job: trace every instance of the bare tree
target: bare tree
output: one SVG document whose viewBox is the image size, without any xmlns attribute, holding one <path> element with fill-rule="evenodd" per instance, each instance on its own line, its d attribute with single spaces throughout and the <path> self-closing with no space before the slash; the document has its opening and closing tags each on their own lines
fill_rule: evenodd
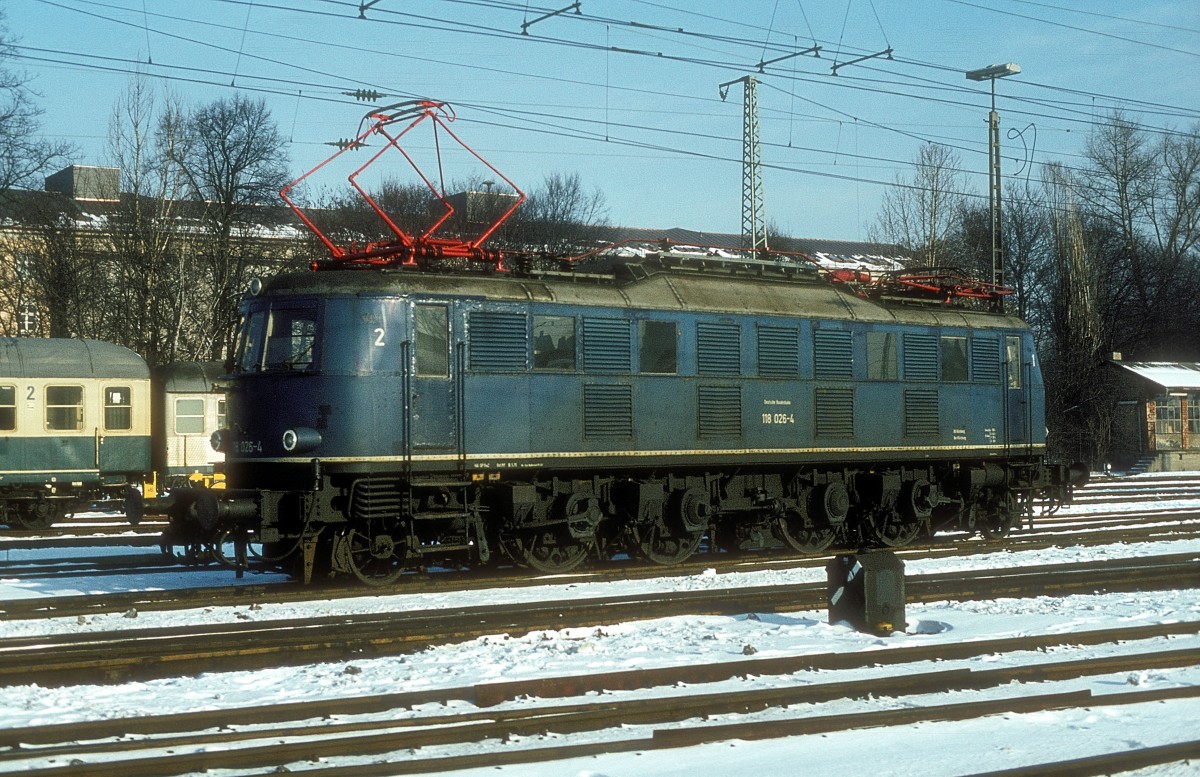
<svg viewBox="0 0 1200 777">
<path fill-rule="evenodd" d="M 45 141 L 39 137 L 41 111 L 36 105 L 28 76 L 0 65 L 0 196 L 6 195 L 13 190 L 27 188 L 40 188 L 41 176 L 54 165 L 65 159 L 70 150 L 69 144 Z M 0 11 L 0 64 L 13 55 L 14 38 L 9 34 L 2 11 Z"/>
<path fill-rule="evenodd" d="M 578 173 L 550 173 L 529 196 L 528 201 L 514 214 L 516 218 L 509 239 L 553 253 L 570 253 L 589 248 L 598 239 L 600 228 L 607 224 L 607 206 L 603 192 L 596 188 L 586 190 Z"/>
<path fill-rule="evenodd" d="M 947 146 L 931 143 L 920 147 L 911 178 L 897 174 L 894 187 L 885 191 L 876 229 L 872 230 L 875 240 L 900 244 L 912 252 L 924 264 L 931 267 L 957 264 L 962 211 L 964 203 L 964 180 L 958 155 Z"/>
<path fill-rule="evenodd" d="M 183 181 L 173 153 L 180 141 L 178 118 L 183 111 L 175 99 L 155 95 L 144 80 L 136 77 L 115 107 L 108 126 L 111 159 L 121 172 L 123 192 L 119 206 L 108 216 L 107 230 L 112 246 L 113 290 L 109 301 L 115 316 L 113 339 L 139 351 L 152 366 L 184 358 L 207 356 L 208 349 L 188 340 L 188 321 L 203 312 L 198 306 L 187 304 L 199 278 L 186 236 L 180 234 L 178 218 Z"/>
<path fill-rule="evenodd" d="M 165 122 L 182 121 L 182 132 L 164 125 L 162 132 L 182 137 L 183 141 L 172 146 L 171 157 L 180 167 L 188 196 L 200 210 L 200 222 L 206 227 L 210 240 L 201 254 L 207 273 L 205 288 L 211 305 L 207 336 L 212 345 L 212 355 L 218 358 L 231 351 L 237 322 L 237 308 L 252 265 L 263 260 L 258 242 L 248 238 L 252 228 L 267 223 L 271 216 L 265 207 L 279 202 L 278 192 L 289 179 L 287 158 L 282 138 L 264 102 L 237 95 L 228 99 L 220 99 L 180 117 L 168 116 Z"/>
</svg>

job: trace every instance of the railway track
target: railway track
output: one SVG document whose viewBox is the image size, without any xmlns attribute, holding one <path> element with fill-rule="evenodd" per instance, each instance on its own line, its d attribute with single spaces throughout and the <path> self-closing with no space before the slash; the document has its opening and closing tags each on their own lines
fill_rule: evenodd
<svg viewBox="0 0 1200 777">
<path fill-rule="evenodd" d="M 501 683 L 220 710 L 38 726 L 0 731 L 0 767 L 40 777 L 108 775 L 118 772 L 127 777 L 161 777 L 219 769 L 247 770 L 303 763 L 304 772 L 335 777 L 408 774 L 550 762 L 579 757 L 663 750 L 720 742 L 823 735 L 850 730 L 960 722 L 992 716 L 1103 709 L 1200 697 L 1200 687 L 1190 684 L 1095 693 L 1095 678 L 1198 667 L 1200 658 L 1200 622 L 1184 622 L 1040 636 L 894 648 L 880 651 L 799 655 Z M 1019 773 L 1090 774 L 1173 762 L 1200 755 L 1200 740 L 1149 747 L 1117 749 L 1086 758 L 1027 766 Z M 1018 656 L 1011 666 L 977 668 L 979 658 L 992 655 Z M 1070 657 L 1072 650 L 1107 645 L 1110 655 Z M 443 755 L 447 748 L 473 744 L 469 755 Z M 933 698 L 954 692 L 955 702 L 935 703 Z M 854 712 L 842 712 L 848 699 L 859 702 Z M 596 732 L 615 732 L 596 740 Z M 353 753 L 353 763 L 338 761 Z"/>
<path fill-rule="evenodd" d="M 359 583 L 302 586 L 292 582 L 257 583 L 248 581 L 238 585 L 31 598 L 0 601 L 0 620 L 101 615 L 111 613 L 164 611 L 219 606 L 234 607 L 268 603 L 278 604 L 327 599 L 359 598 L 369 594 Z M 531 577 L 525 569 L 505 568 L 411 575 L 381 593 L 412 594 L 507 587 L 521 587 L 693 576 L 709 570 L 719 575 L 778 570 L 823 569 L 830 556 L 742 555 L 701 555 L 671 568 L 626 560 L 606 563 L 565 575 Z M 1194 523 L 1092 529 L 1048 535 L 1022 533 L 997 541 L 975 540 L 968 544 L 914 546 L 897 552 L 903 560 L 964 557 L 990 552 L 1032 551 L 1065 546 L 1093 546 L 1121 543 L 1145 543 L 1193 538 L 1200 534 L 1200 514 Z M 117 557 L 111 566 L 97 567 L 91 574 L 121 574 L 122 569 L 152 568 L 185 572 L 193 567 L 179 564 L 177 559 L 151 555 L 149 563 L 138 567 L 137 557 Z M 31 566 L 33 574 L 54 575 L 63 566 Z M 21 567 L 0 562 L 0 574 L 21 576 Z M 87 572 L 89 568 L 84 566 L 71 571 Z"/>
<path fill-rule="evenodd" d="M 317 618 L 129 629 L 107 632 L 10 637 L 0 642 L 0 686 L 34 683 L 52 685 L 140 680 L 207 671 L 260 668 L 400 654 L 438 645 L 498 634 L 523 634 L 536 631 L 678 616 L 768 613 L 824 609 L 827 596 L 826 583 L 813 583 L 502 604 L 495 606 L 329 616 Z M 1169 556 L 1024 568 L 1011 570 L 912 576 L 906 581 L 906 599 L 909 603 L 1045 595 L 1200 587 L 1200 552 Z"/>
</svg>

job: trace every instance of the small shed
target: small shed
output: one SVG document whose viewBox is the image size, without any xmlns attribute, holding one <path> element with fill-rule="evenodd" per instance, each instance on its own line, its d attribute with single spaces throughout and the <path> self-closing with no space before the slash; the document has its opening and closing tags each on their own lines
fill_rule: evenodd
<svg viewBox="0 0 1200 777">
<path fill-rule="evenodd" d="M 1200 363 L 1184 362 L 1136 362 L 1112 361 L 1122 378 L 1116 425 L 1113 431 L 1114 451 L 1129 464 L 1136 462 L 1136 469 L 1143 471 L 1168 471 L 1200 468 Z"/>
</svg>

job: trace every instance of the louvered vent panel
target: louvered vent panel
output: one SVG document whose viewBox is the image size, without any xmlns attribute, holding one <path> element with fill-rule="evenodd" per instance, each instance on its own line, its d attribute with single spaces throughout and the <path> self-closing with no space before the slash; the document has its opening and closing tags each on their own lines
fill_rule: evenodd
<svg viewBox="0 0 1200 777">
<path fill-rule="evenodd" d="M 399 481 L 387 479 L 361 479 L 354 482 L 351 492 L 350 511 L 352 518 L 357 522 L 361 522 L 399 516 L 402 512 L 402 502 L 403 496 Z"/>
<path fill-rule="evenodd" d="M 799 375 L 799 335 L 797 329 L 767 326 L 761 326 L 758 330 L 757 355 L 758 363 L 758 375 L 765 377 L 795 377 Z"/>
<path fill-rule="evenodd" d="M 936 381 L 938 377 L 938 368 L 939 342 L 937 337 L 933 335 L 915 334 L 904 334 L 903 341 L 904 379 L 914 381 Z"/>
<path fill-rule="evenodd" d="M 939 398 L 936 389 L 909 389 L 904 392 L 904 428 L 906 436 L 936 435 L 940 432 L 939 417 Z"/>
<path fill-rule="evenodd" d="M 697 323 L 697 350 L 698 372 L 703 375 L 731 375 L 740 373 L 740 338 L 738 325 L 730 323 L 703 323 Z"/>
<path fill-rule="evenodd" d="M 492 311 L 476 311 L 469 314 L 469 356 L 471 369 L 494 370 L 523 370 L 527 368 L 528 338 L 528 329 L 525 315 L 518 313 L 508 313 Z"/>
<path fill-rule="evenodd" d="M 999 383 L 1001 370 L 1001 358 L 999 352 L 999 343 L 997 338 L 987 337 L 975 337 L 971 343 L 971 365 L 974 381 L 985 383 Z"/>
<path fill-rule="evenodd" d="M 739 387 L 699 386 L 698 391 L 698 424 L 699 436 L 706 439 L 723 438 L 740 438 L 742 434 L 742 412 L 741 391 Z"/>
<path fill-rule="evenodd" d="M 583 323 L 583 353 L 585 370 L 591 372 L 629 372 L 631 368 L 631 349 L 630 326 L 628 320 L 614 319 L 584 318 Z"/>
<path fill-rule="evenodd" d="M 815 330 L 814 335 L 814 373 L 817 378 L 848 379 L 853 377 L 852 338 L 850 331 L 834 330 Z"/>
<path fill-rule="evenodd" d="M 584 434 L 587 439 L 608 438 L 631 438 L 633 434 L 632 390 L 630 386 L 616 385 L 584 385 Z"/>
<path fill-rule="evenodd" d="M 815 393 L 815 431 L 817 437 L 828 438 L 852 438 L 854 434 L 854 401 L 853 388 L 816 388 Z"/>
</svg>

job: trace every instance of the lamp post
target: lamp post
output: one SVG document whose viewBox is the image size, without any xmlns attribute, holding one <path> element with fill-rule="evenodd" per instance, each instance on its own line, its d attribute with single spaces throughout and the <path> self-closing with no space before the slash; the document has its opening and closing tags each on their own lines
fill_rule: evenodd
<svg viewBox="0 0 1200 777">
<path fill-rule="evenodd" d="M 999 286 L 1004 284 L 1004 254 L 1002 240 L 1001 199 L 1001 177 L 999 119 L 995 103 L 995 80 L 1022 72 L 1019 65 L 1012 63 L 991 66 L 966 72 L 966 79 L 976 81 L 991 81 L 991 110 L 989 114 L 989 200 L 991 223 L 992 261 L 992 282 Z M 997 297 L 995 305 L 998 312 L 1003 312 L 1003 297 Z"/>
</svg>

